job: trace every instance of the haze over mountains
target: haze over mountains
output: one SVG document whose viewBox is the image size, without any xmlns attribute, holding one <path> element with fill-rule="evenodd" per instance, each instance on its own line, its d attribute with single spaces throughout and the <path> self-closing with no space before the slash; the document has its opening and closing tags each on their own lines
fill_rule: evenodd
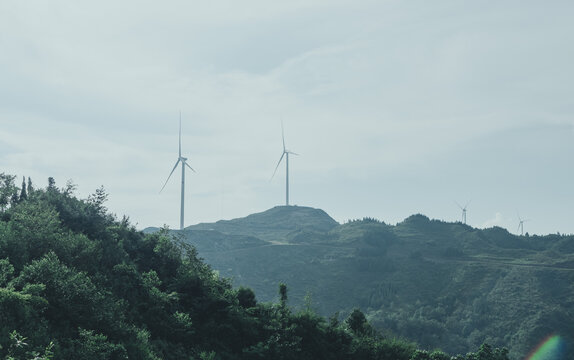
<svg viewBox="0 0 574 360">
<path fill-rule="evenodd" d="M 574 329 L 574 236 L 553 235 L 541 236 L 518 236 L 498 227 L 481 230 L 463 224 L 431 220 L 423 215 L 413 215 L 394 226 L 369 218 L 339 224 L 322 210 L 306 207 L 281 206 L 242 218 L 195 225 L 174 233 L 197 248 L 200 256 L 223 276 L 232 278 L 234 284 L 253 288 L 260 301 L 277 300 L 276 289 L 280 281 L 288 285 L 291 305 L 298 307 L 311 306 L 326 317 L 340 311 L 343 316 L 356 307 L 366 312 L 372 324 L 383 331 L 412 339 L 427 348 L 439 347 L 451 353 L 465 353 L 485 342 L 508 347 L 512 358 L 522 358 L 547 336 L 555 333 L 571 338 Z"/>
</svg>

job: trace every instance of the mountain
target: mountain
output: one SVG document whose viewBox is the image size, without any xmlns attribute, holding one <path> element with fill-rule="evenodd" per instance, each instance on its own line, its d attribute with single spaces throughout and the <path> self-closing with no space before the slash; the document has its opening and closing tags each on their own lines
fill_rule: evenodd
<svg viewBox="0 0 574 360">
<path fill-rule="evenodd" d="M 166 230 L 145 234 L 136 230 L 125 217 L 120 221 L 106 212 L 104 204 L 106 195 L 101 188 L 87 200 L 75 199 L 70 188 L 58 189 L 52 180 L 46 190 L 29 187 L 25 193 L 13 185 L 14 177 L 0 173 L 0 303 L 0 359 L 21 360 L 27 359 L 144 360 L 177 360 L 181 359 L 242 360 L 273 359 L 295 360 L 366 359 L 421 360 L 450 359 L 444 352 L 419 350 L 412 342 L 383 337 L 373 329 L 362 312 L 356 309 L 344 320 L 322 318 L 310 309 L 295 311 L 288 305 L 289 294 L 286 285 L 278 285 L 279 301 L 272 303 L 260 303 L 250 288 L 232 288 L 229 280 L 221 277 L 197 257 L 196 249 L 173 237 Z M 252 226 L 249 234 L 270 233 L 263 224 L 265 217 L 290 215 L 280 230 L 285 238 L 290 238 L 286 230 L 294 224 L 303 224 L 296 228 L 303 231 L 320 231 L 331 222 L 322 212 L 311 209 L 278 209 L 242 222 Z M 192 241 L 209 244 L 214 252 L 231 253 L 235 251 L 262 248 L 274 244 L 251 235 L 230 235 L 211 230 L 185 231 Z M 507 360 L 506 351 L 484 344 L 474 353 L 457 358 L 461 360 Z"/>
<path fill-rule="evenodd" d="M 308 307 L 297 310 L 289 305 L 290 291 L 285 284 L 275 284 L 280 299 L 274 302 L 258 302 L 252 288 L 235 287 L 199 258 L 196 249 L 182 241 L 183 237 L 214 253 L 237 254 L 250 250 L 273 249 L 290 241 L 301 241 L 300 234 L 318 234 L 339 227 L 323 211 L 307 208 L 279 208 L 244 219 L 220 223 L 217 230 L 189 230 L 171 235 L 167 229 L 150 233 L 138 232 L 125 216 L 121 221 L 108 213 L 104 205 L 107 194 L 100 188 L 86 200 L 76 199 L 70 186 L 59 190 L 51 178 L 47 189 L 35 189 L 30 184 L 24 192 L 14 185 L 15 176 L 0 174 L 0 359 L 21 360 L 79 359 L 92 360 L 177 360 L 181 359 L 240 360 L 274 359 L 293 360 L 449 360 L 450 356 L 440 350 L 424 351 L 410 341 L 383 336 L 372 327 L 363 312 L 355 308 L 346 318 L 334 317 L 327 320 Z M 507 350 L 482 344 L 475 353 L 457 356 L 455 360 L 508 360 Z M 246 228 L 243 233 L 230 235 L 220 230 Z M 272 240 L 273 224 L 278 223 L 278 241 Z M 255 237 L 267 234 L 266 240 Z"/>
<path fill-rule="evenodd" d="M 422 347 L 441 348 L 450 353 L 465 353 L 477 347 L 484 341 L 509 348 L 511 358 L 520 359 L 549 335 L 559 334 L 569 341 L 574 341 L 574 236 L 555 235 L 539 236 L 516 236 L 501 228 L 478 229 L 462 224 L 431 220 L 422 214 L 414 215 L 393 226 L 370 218 L 338 224 L 322 210 L 303 207 L 288 207 L 282 206 L 243 218 L 191 226 L 182 232 L 174 231 L 183 239 L 196 247 L 200 256 L 223 276 L 231 278 L 234 285 L 253 287 L 260 301 L 277 301 L 276 287 L 280 282 L 288 285 L 292 305 L 302 308 L 309 304 L 321 314 L 328 316 L 338 312 L 343 315 L 351 313 L 354 308 L 360 308 L 378 330 L 416 340 Z"/>
<path fill-rule="evenodd" d="M 314 233 L 318 234 L 327 232 L 340 225 L 326 213 L 322 210 L 308 207 L 292 206 L 278 206 L 260 213 L 252 214 L 246 217 L 230 220 L 221 220 L 215 223 L 204 223 L 187 227 L 186 230 L 211 230 L 226 234 L 253 236 L 266 241 L 273 242 L 290 242 L 302 233 Z"/>
</svg>

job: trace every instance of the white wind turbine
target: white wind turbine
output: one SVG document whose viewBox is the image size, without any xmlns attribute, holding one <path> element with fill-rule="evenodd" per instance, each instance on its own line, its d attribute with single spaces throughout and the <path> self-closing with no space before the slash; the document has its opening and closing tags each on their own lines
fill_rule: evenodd
<svg viewBox="0 0 574 360">
<path fill-rule="evenodd" d="M 467 208 L 471 201 L 468 201 L 464 207 L 463 207 L 457 202 L 455 202 L 459 207 L 462 211 L 462 223 L 465 224 L 466 224 L 466 214 Z"/>
<path fill-rule="evenodd" d="M 517 211 L 517 215 L 519 222 L 518 226 L 517 231 L 520 231 L 520 235 L 522 235 L 524 234 L 523 230 L 523 226 L 524 222 L 531 220 L 529 219 L 522 219 Z"/>
<path fill-rule="evenodd" d="M 271 178 L 272 179 L 276 173 L 279 166 L 284 157 L 286 158 L 286 206 L 289 206 L 289 156 L 290 154 L 295 155 L 299 155 L 296 153 L 292 152 L 286 148 L 285 141 L 283 123 L 282 124 L 282 132 L 283 150 L 282 154 L 278 162 L 274 172 Z"/>
<path fill-rule="evenodd" d="M 177 161 L 175 165 L 169 175 L 160 192 L 161 193 L 167 184 L 167 183 L 179 164 L 181 163 L 182 174 L 181 181 L 181 198 L 180 219 L 180 230 L 184 230 L 184 209 L 185 187 L 185 168 L 186 166 L 194 172 L 196 171 L 187 163 L 187 158 L 182 156 L 181 147 L 181 112 L 180 112 L 179 135 L 179 156 Z"/>
</svg>

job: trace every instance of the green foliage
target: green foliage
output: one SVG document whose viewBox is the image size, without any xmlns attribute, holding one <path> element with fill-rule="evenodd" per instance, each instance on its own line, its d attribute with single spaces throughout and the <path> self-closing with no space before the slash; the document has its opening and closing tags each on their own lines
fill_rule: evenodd
<svg viewBox="0 0 574 360">
<path fill-rule="evenodd" d="M 84 360 L 117 360 L 128 359 L 127 352 L 123 345 L 115 344 L 109 342 L 107 336 L 100 334 L 96 334 L 91 330 L 79 329 L 79 337 L 72 342 L 72 346 L 74 349 L 74 353 L 81 354 L 81 358 Z"/>
<path fill-rule="evenodd" d="M 30 177 L 28 177 L 27 188 L 27 193 L 30 195 L 32 195 L 34 191 L 34 189 L 32 181 Z"/>
<path fill-rule="evenodd" d="M 21 335 L 15 330 L 10 333 L 10 337 L 11 343 L 7 355 L 2 359 L 7 360 L 48 360 L 53 359 L 54 354 L 52 350 L 54 345 L 53 343 L 48 344 L 45 348 L 40 351 L 31 350 L 29 347 L 30 345 L 27 338 Z"/>
<path fill-rule="evenodd" d="M 0 173 L 0 211 L 5 211 L 9 204 L 14 194 L 17 194 L 18 190 L 14 183 L 15 176 L 4 174 L 6 173 Z"/>
<path fill-rule="evenodd" d="M 252 289 L 243 287 L 239 287 L 237 291 L 237 298 L 240 306 L 245 309 L 252 308 L 256 306 L 257 305 L 256 298 L 255 294 Z"/>
<path fill-rule="evenodd" d="M 26 188 L 26 184 L 25 177 L 23 177 L 22 185 L 20 194 L 19 199 L 20 202 L 27 200 L 28 196 Z"/>
<path fill-rule="evenodd" d="M 342 324 L 335 316 L 328 322 L 308 306 L 295 314 L 287 303 L 288 288 L 283 282 L 279 286 L 279 303 L 257 303 L 254 291 L 244 287 L 234 290 L 229 279 L 221 278 L 216 271 L 199 259 L 195 248 L 171 236 L 168 228 L 152 234 L 137 232 L 125 217 L 120 221 L 107 213 L 105 206 L 107 195 L 102 187 L 86 200 L 80 200 L 73 196 L 75 185 L 69 182 L 63 190 L 56 187 L 54 179 L 50 178 L 46 189 L 34 189 L 30 183 L 11 204 L 8 199 L 17 194 L 13 177 L 0 174 L 0 360 L 43 359 L 139 359 L 143 360 L 200 359 L 410 359 L 416 349 L 411 343 L 382 336 L 369 324 L 365 315 L 357 309 Z M 394 240 L 386 225 L 376 221 L 364 220 L 371 227 L 358 241 L 383 254 Z M 320 211 L 307 211 L 308 215 L 322 219 L 319 226 L 307 225 L 307 233 L 334 229 L 334 221 Z M 300 216 L 292 209 L 278 209 L 274 211 L 289 211 L 291 217 L 283 225 L 286 229 Z M 478 356 L 497 354 L 497 349 L 481 348 Z M 263 234 L 270 230 L 261 222 L 255 221 Z"/>
<path fill-rule="evenodd" d="M 414 215 L 395 225 L 388 225 L 369 218 L 353 221 L 321 231 L 300 230 L 312 228 L 312 221 L 323 222 L 310 216 L 311 209 L 281 207 L 228 222 L 191 226 L 184 232 L 185 240 L 194 245 L 206 262 L 226 276 L 234 279 L 234 284 L 253 287 L 260 302 L 277 300 L 276 284 L 283 281 L 289 285 L 289 307 L 305 308 L 304 295 L 312 292 L 318 314 L 327 315 L 339 310 L 345 317 L 356 308 L 361 309 L 372 326 L 390 337 L 395 336 L 414 340 L 421 348 L 434 349 L 439 348 L 451 354 L 470 352 L 485 342 L 510 348 L 509 356 L 514 359 L 523 358 L 549 333 L 574 334 L 574 315 L 571 310 L 574 302 L 574 239 L 573 235 L 516 236 L 501 228 L 476 229 L 458 222 L 452 223 L 430 219 L 422 215 Z M 568 340 L 574 343 L 574 336 L 568 335 Z"/>
<path fill-rule="evenodd" d="M 6 241 L 5 255 L 10 258 L 17 269 L 21 269 L 25 263 L 33 259 L 37 259 L 54 247 L 56 241 L 59 237 L 60 226 L 60 222 L 58 214 L 52 207 L 46 204 L 33 201 L 26 201 L 12 208 L 9 213 L 10 219 L 7 230 L 10 234 L 5 237 Z"/>
<path fill-rule="evenodd" d="M 280 282 L 279 287 L 280 303 L 282 307 L 286 307 L 288 296 L 287 297 L 288 290 L 286 284 Z"/>
<path fill-rule="evenodd" d="M 492 348 L 488 343 L 483 343 L 480 347 L 476 353 L 470 353 L 466 355 L 466 360 L 508 360 L 508 350 L 504 348 Z"/>
<path fill-rule="evenodd" d="M 349 329 L 354 333 L 360 336 L 364 336 L 372 333 L 372 329 L 368 323 L 366 317 L 363 312 L 358 309 L 354 309 L 346 320 L 346 323 Z"/>
<path fill-rule="evenodd" d="M 450 356 L 443 352 L 439 350 L 437 350 L 430 352 L 426 350 L 416 350 L 411 356 L 410 360 L 451 360 L 451 356 Z"/>
<path fill-rule="evenodd" d="M 0 259 L 0 287 L 4 287 L 12 278 L 14 273 L 14 268 L 12 264 L 10 263 L 8 259 Z"/>
</svg>

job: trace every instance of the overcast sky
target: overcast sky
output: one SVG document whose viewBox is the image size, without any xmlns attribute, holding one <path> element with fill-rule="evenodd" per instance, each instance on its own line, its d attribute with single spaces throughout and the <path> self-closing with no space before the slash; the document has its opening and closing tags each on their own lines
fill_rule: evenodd
<svg viewBox="0 0 574 360">
<path fill-rule="evenodd" d="M 197 173 L 186 172 L 186 225 L 246 216 L 285 203 L 285 167 L 280 167 L 275 177 L 269 181 L 282 152 L 281 125 L 284 121 L 287 148 L 301 155 L 290 157 L 291 204 L 322 208 L 339 222 L 369 216 L 394 224 L 415 213 L 447 221 L 459 221 L 462 213 L 455 202 L 468 205 L 467 222 L 474 227 L 501 226 L 516 234 L 519 215 L 528 220 L 523 229 L 531 233 L 574 233 L 574 96 L 573 1 L 425 1 L 346 0 L 242 1 L 33 1 L 5 0 L 0 2 L 0 172 L 32 178 L 37 187 L 45 187 L 51 175 L 62 188 L 69 179 L 78 185 L 77 196 L 85 198 L 103 184 L 110 195 L 107 207 L 120 217 L 125 214 L 141 229 L 148 226 L 179 226 L 180 171 L 176 172 L 160 195 L 159 191 L 177 160 L 179 111 L 182 115 L 183 153 Z"/>
</svg>

